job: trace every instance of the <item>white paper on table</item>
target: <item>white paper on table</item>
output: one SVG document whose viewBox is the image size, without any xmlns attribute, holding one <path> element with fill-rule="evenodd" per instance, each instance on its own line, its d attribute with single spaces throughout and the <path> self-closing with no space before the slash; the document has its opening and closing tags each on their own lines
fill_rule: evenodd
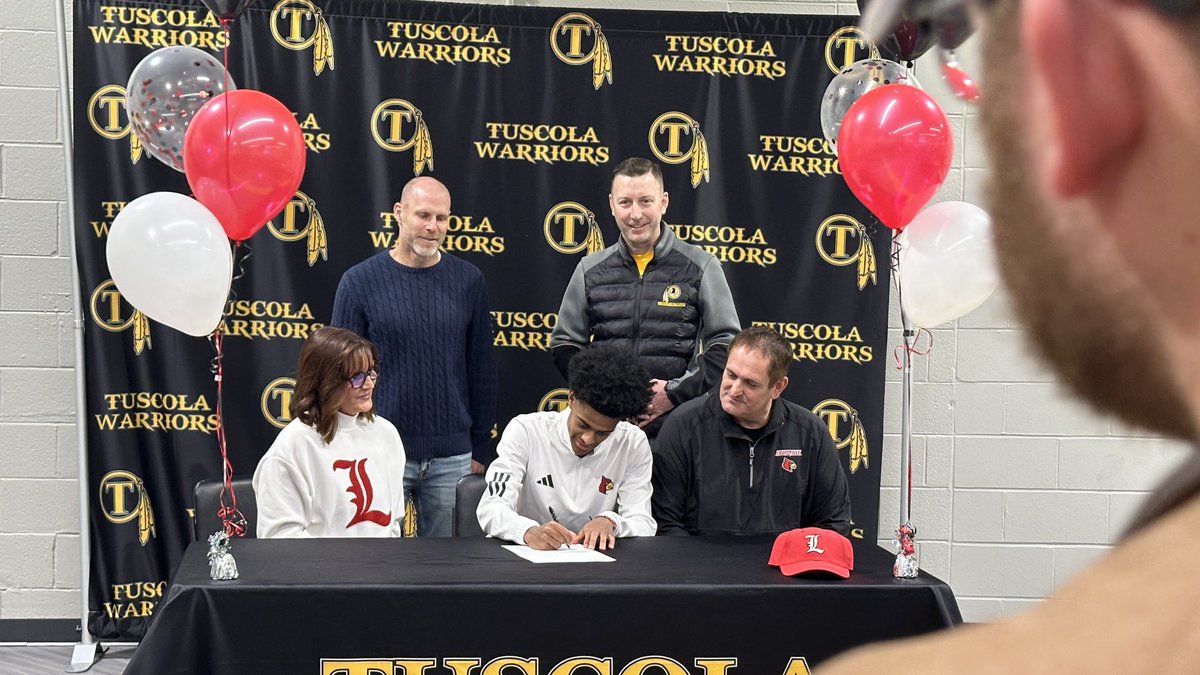
<svg viewBox="0 0 1200 675">
<path fill-rule="evenodd" d="M 534 563 L 579 563 L 602 562 L 614 562 L 613 558 L 596 550 L 590 549 L 580 544 L 576 544 L 569 547 L 556 550 L 537 550 L 521 545 L 504 545 L 503 547 L 520 557 Z"/>
</svg>

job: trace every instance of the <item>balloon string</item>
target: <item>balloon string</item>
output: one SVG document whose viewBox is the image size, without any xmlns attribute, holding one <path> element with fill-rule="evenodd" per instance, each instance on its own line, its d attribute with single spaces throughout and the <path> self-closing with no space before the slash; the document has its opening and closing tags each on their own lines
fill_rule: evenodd
<svg viewBox="0 0 1200 675">
<path fill-rule="evenodd" d="M 923 356 L 931 353 L 933 346 L 933 336 L 927 329 L 921 328 L 916 331 L 902 327 L 903 333 L 903 344 L 896 347 L 893 352 L 897 370 L 903 371 L 906 364 L 911 363 L 911 355 L 917 355 Z M 896 289 L 898 303 L 903 309 L 902 290 L 899 273 L 901 244 L 899 237 L 901 230 L 892 230 L 892 246 L 890 258 L 891 266 L 891 277 Z M 914 347 L 922 332 L 928 336 L 928 345 L 922 350 Z"/>
<path fill-rule="evenodd" d="M 910 331 L 905 331 L 904 340 L 904 344 L 897 345 L 893 352 L 897 371 L 902 371 L 904 367 L 904 356 L 907 355 L 910 360 L 912 355 L 921 356 L 926 356 L 933 352 L 933 334 L 925 328 L 919 328 L 910 335 Z M 914 346 L 919 341 L 922 334 L 927 335 L 927 345 L 921 349 Z"/>
<path fill-rule="evenodd" d="M 216 330 L 210 337 L 216 353 L 213 361 L 215 365 L 214 378 L 217 390 L 216 403 L 216 434 L 222 459 L 223 482 L 219 498 L 220 505 L 217 516 L 221 520 L 224 533 L 230 537 L 244 537 L 246 532 L 246 519 L 237 507 L 237 497 L 232 485 L 233 469 L 228 457 L 223 410 L 223 335 Z"/>
<path fill-rule="evenodd" d="M 890 265 L 891 279 L 895 286 L 897 295 L 897 301 L 903 309 L 902 296 L 902 288 L 899 277 L 900 255 L 900 251 L 901 245 L 899 241 L 899 235 L 901 230 L 892 229 L 892 244 L 890 258 Z"/>
<path fill-rule="evenodd" d="M 231 176 L 230 155 L 231 124 L 230 117 L 230 98 L 226 98 L 224 107 L 225 121 L 224 129 L 225 133 L 225 167 L 226 177 L 225 186 L 227 190 L 232 184 Z M 221 18 L 220 22 L 225 36 L 225 44 L 223 52 L 224 76 L 224 92 L 229 94 L 229 49 L 231 41 L 231 35 L 230 28 L 233 22 L 233 18 Z"/>
<path fill-rule="evenodd" d="M 227 307 L 232 305 L 239 297 L 234 283 L 246 275 L 246 264 L 253 254 L 252 248 L 246 242 L 234 242 L 232 255 L 235 261 L 235 272 L 231 279 Z M 222 354 L 218 348 L 216 356 L 210 361 L 210 370 L 214 376 L 218 375 Z M 220 326 L 210 337 L 210 342 L 219 332 Z M 238 251 L 242 248 L 246 250 L 239 260 Z M 214 342 L 214 347 L 218 346 Z"/>
<path fill-rule="evenodd" d="M 245 276 L 246 262 L 253 254 L 251 247 L 243 242 L 234 242 L 232 255 L 235 261 L 236 270 L 231 279 L 227 307 L 231 305 L 239 298 L 234 283 Z M 219 370 L 222 354 L 218 348 L 216 356 L 210 361 L 210 371 L 216 376 Z M 220 331 L 220 325 L 209 338 L 214 344 L 214 348 L 218 347 L 213 339 Z M 238 261 L 238 249 L 244 247 L 245 252 Z"/>
<path fill-rule="evenodd" d="M 229 459 L 223 412 L 223 334 L 219 327 L 209 338 L 215 350 L 215 355 L 211 361 L 210 368 L 216 383 L 216 435 L 221 454 L 223 478 L 220 500 L 220 505 L 217 515 L 221 521 L 223 530 L 228 537 L 243 537 L 246 533 L 246 519 L 237 507 L 237 498 L 232 484 L 233 468 Z M 236 276 L 231 279 L 230 292 L 230 303 L 237 299 L 237 294 L 233 287 L 233 282 L 245 276 L 245 262 L 253 253 L 247 244 L 246 251 L 239 262 Z M 233 252 L 236 260 L 240 244 L 235 243 Z M 228 503 L 225 496 L 229 497 Z"/>
<path fill-rule="evenodd" d="M 237 269 L 231 280 L 231 299 L 236 299 L 237 295 L 233 283 L 244 277 L 246 273 L 246 263 L 253 255 L 252 247 L 245 241 L 240 242 L 235 242 L 234 247 L 235 259 L 238 248 L 244 248 L 245 252 L 237 264 Z"/>
<path fill-rule="evenodd" d="M 898 292 L 900 289 L 898 274 L 900 250 L 900 243 L 898 239 L 901 230 L 892 229 L 892 246 L 890 258 L 891 262 L 892 279 L 896 285 Z"/>
<path fill-rule="evenodd" d="M 890 271 L 891 279 L 896 289 L 897 301 L 901 309 L 902 319 L 902 329 L 905 333 L 904 339 L 906 349 L 908 344 L 908 332 L 903 325 L 903 313 L 902 290 L 899 275 L 901 242 L 899 240 L 899 235 L 902 230 L 892 229 L 892 245 L 890 255 Z M 898 370 L 903 370 L 903 365 L 898 365 Z"/>
<path fill-rule="evenodd" d="M 911 364 L 912 354 L 925 355 L 932 351 L 933 343 L 933 334 L 922 327 L 916 331 L 902 326 L 902 345 L 898 345 L 894 353 L 898 370 L 903 371 L 907 365 Z M 902 287 L 899 277 L 901 243 L 899 237 L 901 230 L 892 230 L 891 275 L 896 288 L 898 302 L 902 309 Z M 912 538 L 915 534 L 915 528 L 909 523 L 903 523 L 897 531 L 897 541 L 904 552 L 911 553 L 912 547 Z M 906 470 L 908 475 L 907 504 L 912 505 L 912 475 L 913 459 L 910 453 Z M 928 336 L 928 346 L 921 352 L 913 348 L 922 331 Z"/>
<path fill-rule="evenodd" d="M 229 81 L 229 74 L 228 70 L 229 62 L 230 28 L 232 23 L 232 19 L 221 19 L 220 24 L 224 32 L 225 40 L 225 45 L 223 50 L 224 80 L 224 86 L 223 91 L 228 93 Z"/>
</svg>

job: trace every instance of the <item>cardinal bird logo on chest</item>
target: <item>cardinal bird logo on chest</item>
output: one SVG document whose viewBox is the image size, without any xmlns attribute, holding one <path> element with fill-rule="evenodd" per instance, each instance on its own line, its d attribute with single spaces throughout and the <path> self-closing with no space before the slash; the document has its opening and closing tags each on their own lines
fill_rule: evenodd
<svg viewBox="0 0 1200 675">
<path fill-rule="evenodd" d="M 795 471 L 797 467 L 796 463 L 792 459 L 785 457 L 781 463 L 782 469 L 790 473 Z"/>
<path fill-rule="evenodd" d="M 602 476 L 599 482 L 598 489 L 601 494 L 606 494 L 615 488 L 614 482 L 610 479 L 604 476 Z"/>
</svg>

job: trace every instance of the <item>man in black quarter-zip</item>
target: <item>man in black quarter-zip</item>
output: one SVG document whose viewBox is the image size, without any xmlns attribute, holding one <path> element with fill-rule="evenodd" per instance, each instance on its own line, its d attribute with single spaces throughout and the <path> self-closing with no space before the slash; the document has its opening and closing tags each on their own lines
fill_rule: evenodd
<svg viewBox="0 0 1200 675">
<path fill-rule="evenodd" d="M 618 242 L 581 259 L 566 289 L 551 337 L 551 351 L 556 365 L 566 379 L 569 359 L 590 343 L 611 343 L 630 349 L 650 375 L 653 395 L 646 411 L 635 420 L 653 439 L 665 413 L 713 388 L 724 366 L 727 346 L 740 325 L 727 281 L 716 257 L 701 248 L 678 239 L 662 219 L 669 202 L 659 165 L 643 158 L 629 158 L 615 166 L 609 197 L 610 209 L 622 236 Z"/>
<path fill-rule="evenodd" d="M 775 330 L 755 326 L 739 333 L 732 342 L 719 389 L 680 406 L 665 422 L 654 447 L 652 512 L 659 525 L 658 535 L 771 534 L 802 527 L 821 527 L 849 535 L 850 501 L 847 479 L 839 463 L 834 442 L 825 424 L 813 412 L 779 397 L 787 385 L 792 350 Z"/>
</svg>

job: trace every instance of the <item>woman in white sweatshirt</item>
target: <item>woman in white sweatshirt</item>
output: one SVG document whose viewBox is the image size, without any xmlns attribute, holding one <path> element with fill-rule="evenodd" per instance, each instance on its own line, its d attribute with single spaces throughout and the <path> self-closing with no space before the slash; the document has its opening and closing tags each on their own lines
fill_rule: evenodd
<svg viewBox="0 0 1200 675">
<path fill-rule="evenodd" d="M 405 453 L 396 427 L 374 413 L 373 394 L 376 381 L 378 356 L 374 345 L 349 330 L 323 326 L 305 341 L 300 353 L 297 379 L 290 409 L 292 420 L 280 433 L 259 464 L 252 479 L 258 507 L 257 537 L 401 537 L 405 506 L 403 484 Z"/>
</svg>

